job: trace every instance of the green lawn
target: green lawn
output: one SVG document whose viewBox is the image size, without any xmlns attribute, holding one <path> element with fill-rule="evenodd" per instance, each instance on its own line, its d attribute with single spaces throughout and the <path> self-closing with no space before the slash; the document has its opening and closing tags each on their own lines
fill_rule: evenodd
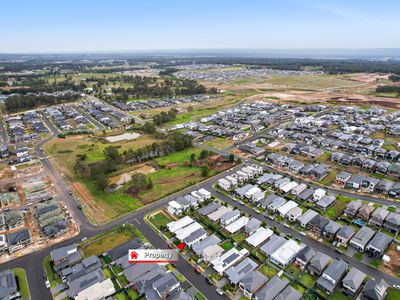
<svg viewBox="0 0 400 300">
<path fill-rule="evenodd" d="M 302 285 L 297 282 L 293 282 L 291 286 L 292 287 L 296 290 L 301 294 L 304 295 L 304 294 L 306 290 Z"/>
<path fill-rule="evenodd" d="M 317 280 L 317 278 L 316 277 L 305 272 L 303 272 L 298 278 L 299 281 L 303 284 L 309 288 L 312 288 Z"/>
<path fill-rule="evenodd" d="M 340 195 L 338 196 L 337 196 L 336 200 L 333 205 L 333 206 L 329 208 L 329 209 L 322 213 L 322 215 L 328 218 L 333 220 L 340 216 L 350 201 L 354 200 L 354 198 L 353 198 Z"/>
<path fill-rule="evenodd" d="M 237 244 L 238 244 L 245 240 L 246 238 L 245 234 L 243 232 L 239 232 L 239 233 L 234 235 L 232 238 Z"/>
<path fill-rule="evenodd" d="M 14 274 L 17 278 L 19 285 L 20 293 L 22 298 L 25 299 L 29 299 L 30 297 L 30 293 L 28 283 L 24 269 L 20 268 L 14 268 L 12 270 Z"/>
<path fill-rule="evenodd" d="M 126 292 L 122 291 L 121 292 L 113 296 L 113 299 L 120 300 L 129 300 L 129 297 L 124 293 Z"/>
<path fill-rule="evenodd" d="M 229 240 L 225 240 L 227 241 L 224 241 L 221 245 L 222 248 L 226 251 L 228 251 L 234 247 L 233 243 Z"/>
<path fill-rule="evenodd" d="M 387 300 L 399 300 L 400 298 L 400 290 L 398 289 L 392 288 L 390 287 L 386 298 L 384 299 Z"/>
<path fill-rule="evenodd" d="M 150 222 L 159 230 L 164 227 L 173 220 L 170 216 L 165 213 L 161 211 L 160 211 L 155 214 L 152 214 L 150 218 L 149 216 L 149 222 Z"/>
<path fill-rule="evenodd" d="M 138 298 L 139 296 L 137 292 L 132 288 L 131 288 L 127 290 L 127 293 L 131 300 L 134 300 Z"/>
<path fill-rule="evenodd" d="M 51 258 L 50 255 L 48 256 L 46 256 L 43 261 L 43 266 L 47 275 L 48 280 L 49 280 L 51 288 L 52 287 L 54 287 L 62 282 L 61 278 L 59 276 L 56 280 L 54 277 L 54 273 L 51 262 Z"/>
<path fill-rule="evenodd" d="M 263 264 L 258 270 L 268 278 L 270 279 L 274 277 L 278 272 L 277 270 L 272 267 L 268 266 L 269 265 Z"/>
<path fill-rule="evenodd" d="M 113 275 L 110 269 L 108 267 L 103 269 L 103 273 L 106 278 L 112 278 L 113 276 Z"/>
<path fill-rule="evenodd" d="M 284 270 L 285 272 L 294 277 L 295 277 L 300 273 L 300 269 L 297 267 L 291 264 L 292 265 L 288 265 Z"/>
<path fill-rule="evenodd" d="M 373 268 L 379 269 L 382 264 L 382 260 L 376 259 L 372 259 L 369 264 L 371 265 L 369 266 L 375 267 Z"/>
<path fill-rule="evenodd" d="M 357 252 L 353 254 L 353 258 L 357 260 L 362 261 L 363 257 L 363 253 L 359 252 Z"/>
<path fill-rule="evenodd" d="M 198 291 L 196 291 L 194 295 L 194 299 L 197 300 L 206 300 L 207 298 L 202 294 Z"/>
<path fill-rule="evenodd" d="M 333 300 L 351 300 L 352 298 L 352 297 L 344 295 L 344 294 L 339 291 L 335 291 L 337 292 L 334 292 L 330 299 Z"/>
<path fill-rule="evenodd" d="M 94 255 L 98 256 L 102 254 L 131 240 L 137 236 L 129 227 L 119 227 L 105 234 L 103 234 L 97 237 L 92 238 L 86 241 L 81 245 L 81 249 L 84 256 L 88 257 L 89 256 Z"/>
</svg>

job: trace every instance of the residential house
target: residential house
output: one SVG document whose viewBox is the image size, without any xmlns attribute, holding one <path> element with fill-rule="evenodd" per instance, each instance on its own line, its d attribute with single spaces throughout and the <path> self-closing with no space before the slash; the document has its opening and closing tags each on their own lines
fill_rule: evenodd
<svg viewBox="0 0 400 300">
<path fill-rule="evenodd" d="M 175 233 L 179 231 L 179 230 L 188 225 L 189 225 L 195 221 L 191 218 L 192 217 L 186 216 L 176 221 L 173 221 L 167 224 L 167 229 L 173 233 Z"/>
<path fill-rule="evenodd" d="M 0 299 L 2 299 L 6 300 L 19 298 L 19 292 L 18 294 L 17 284 L 16 280 L 15 275 L 10 269 L 3 271 L 0 274 Z"/>
<path fill-rule="evenodd" d="M 64 246 L 55 249 L 50 252 L 50 256 L 53 263 L 53 267 L 55 271 L 58 271 L 66 267 L 68 267 L 72 266 L 80 261 L 81 261 L 81 256 L 79 252 L 75 243 Z"/>
<path fill-rule="evenodd" d="M 320 236 L 322 233 L 323 228 L 330 222 L 330 220 L 318 214 L 308 223 L 307 228 L 314 234 L 318 236 Z"/>
<path fill-rule="evenodd" d="M 280 247 L 284 244 L 285 244 L 287 240 L 284 238 L 277 235 L 273 234 L 266 243 L 262 245 L 260 249 L 265 255 L 269 257 L 273 253 Z"/>
<path fill-rule="evenodd" d="M 273 212 L 276 212 L 278 208 L 285 204 L 286 202 L 286 200 L 284 198 L 280 197 L 276 198 L 275 198 L 272 203 L 270 203 L 267 207 L 267 209 Z"/>
<path fill-rule="evenodd" d="M 287 286 L 281 293 L 274 298 L 274 300 L 298 300 L 302 299 L 302 294 L 296 290 L 292 287 L 291 286 Z"/>
<path fill-rule="evenodd" d="M 385 219 L 383 225 L 384 228 L 390 231 L 395 233 L 399 231 L 400 225 L 400 214 L 398 213 L 396 213 L 390 212 Z"/>
<path fill-rule="evenodd" d="M 247 257 L 237 264 L 231 267 L 225 271 L 225 273 L 229 280 L 231 284 L 236 285 L 247 275 L 258 267 L 258 264 L 251 259 Z"/>
<path fill-rule="evenodd" d="M 25 247 L 33 243 L 29 230 L 26 228 L 23 229 L 18 231 L 12 232 L 7 235 L 8 250 L 10 254 Z"/>
<path fill-rule="evenodd" d="M 223 216 L 227 213 L 232 211 L 234 210 L 230 207 L 225 206 L 221 206 L 221 207 L 214 211 L 208 215 L 208 218 L 214 222 L 216 222 Z"/>
<path fill-rule="evenodd" d="M 304 228 L 306 228 L 310 221 L 318 215 L 319 215 L 318 212 L 315 211 L 311 209 L 309 209 L 299 217 L 297 218 L 297 222 Z"/>
<path fill-rule="evenodd" d="M 298 254 L 296 258 L 296 262 L 300 265 L 301 270 L 304 270 L 305 268 L 311 260 L 317 253 L 314 249 L 309 246 L 305 246 Z"/>
<path fill-rule="evenodd" d="M 344 171 L 342 171 L 336 176 L 335 183 L 338 185 L 345 186 L 348 180 L 351 178 L 352 174 L 348 172 Z"/>
<path fill-rule="evenodd" d="M 357 249 L 358 251 L 363 252 L 369 242 L 375 234 L 375 231 L 371 229 L 368 227 L 364 226 L 356 233 L 350 241 L 350 245 Z"/>
<path fill-rule="evenodd" d="M 267 229 L 263 227 L 260 227 L 252 234 L 248 237 L 247 237 L 245 241 L 250 245 L 255 248 L 257 247 L 272 236 L 273 235 L 273 231 L 270 229 L 269 228 Z"/>
<path fill-rule="evenodd" d="M 327 195 L 323 197 L 318 201 L 317 200 L 316 206 L 321 209 L 324 210 L 328 209 L 331 205 L 335 202 L 336 198 L 334 195 Z"/>
<path fill-rule="evenodd" d="M 311 275 L 313 275 L 320 276 L 330 262 L 330 257 L 327 255 L 323 253 L 319 252 L 317 252 L 317 254 L 311 259 L 307 269 Z"/>
<path fill-rule="evenodd" d="M 359 189 L 361 188 L 362 183 L 365 179 L 365 177 L 361 175 L 357 174 L 353 174 L 349 180 L 347 181 L 346 186 L 350 188 Z"/>
<path fill-rule="evenodd" d="M 298 199 L 304 201 L 308 201 L 313 196 L 314 192 L 315 192 L 313 188 L 307 188 L 298 195 Z"/>
<path fill-rule="evenodd" d="M 282 205 L 278 207 L 276 211 L 278 212 L 280 216 L 285 217 L 290 210 L 296 207 L 298 207 L 298 204 L 295 202 L 291 200 L 288 201 Z"/>
<path fill-rule="evenodd" d="M 284 278 L 280 279 L 277 275 L 270 280 L 255 294 L 254 299 L 257 300 L 269 300 L 273 299 L 282 292 L 289 283 L 290 282 L 286 279 Z"/>
<path fill-rule="evenodd" d="M 294 260 L 296 256 L 304 246 L 303 244 L 298 244 L 295 240 L 289 239 L 283 244 L 274 251 L 270 256 L 270 261 L 282 267 L 286 266 Z"/>
<path fill-rule="evenodd" d="M 314 192 L 313 197 L 313 201 L 316 202 L 321 200 L 326 194 L 326 190 L 319 188 Z"/>
<path fill-rule="evenodd" d="M 203 216 L 206 216 L 210 214 L 220 208 L 221 206 L 222 205 L 217 202 L 213 202 L 203 207 L 198 210 L 199 214 Z"/>
<path fill-rule="evenodd" d="M 344 211 L 344 213 L 351 217 L 355 217 L 358 212 L 358 211 L 361 207 L 363 205 L 361 201 L 359 200 L 354 200 L 350 202 L 349 202 L 346 207 Z"/>
<path fill-rule="evenodd" d="M 295 222 L 302 214 L 302 209 L 300 207 L 296 206 L 289 210 L 287 214 L 286 213 L 286 218 L 292 222 Z"/>
<path fill-rule="evenodd" d="M 324 226 L 322 230 L 322 235 L 327 238 L 326 239 L 330 241 L 334 240 L 335 237 L 338 231 L 341 229 L 342 225 L 334 221 L 330 220 L 329 219 L 329 223 L 325 226 Z"/>
<path fill-rule="evenodd" d="M 211 245 L 203 249 L 202 253 L 202 257 L 205 262 L 207 263 L 212 261 L 215 259 L 216 259 L 221 256 L 224 251 L 224 249 L 218 245 L 214 244 L 215 245 Z"/>
<path fill-rule="evenodd" d="M 347 245 L 352 236 L 354 235 L 355 231 L 353 227 L 345 225 L 346 226 L 342 226 L 336 234 L 336 238 L 337 242 L 342 244 L 343 245 Z"/>
<path fill-rule="evenodd" d="M 219 238 L 214 234 L 210 236 L 196 244 L 192 246 L 192 250 L 194 251 L 197 256 L 202 256 L 203 254 L 204 249 L 212 245 L 218 245 L 221 241 L 221 239 Z"/>
<path fill-rule="evenodd" d="M 360 295 L 360 300 L 384 300 L 386 297 L 388 292 L 389 286 L 388 282 L 387 284 L 382 278 L 378 283 L 377 279 L 370 278 L 367 282 L 364 287 Z"/>
<path fill-rule="evenodd" d="M 393 187 L 394 184 L 395 183 L 388 180 L 383 179 L 376 185 L 375 190 L 376 192 L 380 194 L 388 194 L 392 187 Z"/>
<path fill-rule="evenodd" d="M 358 212 L 357 217 L 365 221 L 368 221 L 375 208 L 371 205 L 367 204 L 363 204 L 360 208 Z"/>
<path fill-rule="evenodd" d="M 291 190 L 291 194 L 295 196 L 297 196 L 307 188 L 307 185 L 303 183 L 302 183 L 298 185 Z"/>
<path fill-rule="evenodd" d="M 239 218 L 241 214 L 240 210 L 235 209 L 235 210 L 227 212 L 227 213 L 221 216 L 220 221 L 220 222 L 222 226 L 226 226 L 232 223 L 238 219 L 240 219 Z"/>
<path fill-rule="evenodd" d="M 249 220 L 249 218 L 245 216 L 243 216 L 241 217 L 228 225 L 228 226 L 225 227 L 225 230 L 229 232 L 231 234 L 233 234 L 245 227 Z"/>
<path fill-rule="evenodd" d="M 235 248 L 231 249 L 220 256 L 211 261 L 211 265 L 212 264 L 214 269 L 217 273 L 221 275 L 229 268 L 234 265 L 241 260 L 244 256 L 248 254 L 249 251 L 247 249 L 243 249 L 239 251 Z"/>
<path fill-rule="evenodd" d="M 343 293 L 352 297 L 356 296 L 361 289 L 363 282 L 366 277 L 366 274 L 353 267 L 342 280 L 342 289 Z"/>
<path fill-rule="evenodd" d="M 348 264 L 345 261 L 341 260 L 335 259 L 327 268 L 323 273 L 321 277 L 317 280 L 316 285 L 320 287 L 323 290 L 329 295 L 333 292 L 337 285 L 339 284 L 346 273 L 348 268 Z"/>
<path fill-rule="evenodd" d="M 375 209 L 375 211 L 373 212 L 369 221 L 369 224 L 376 225 L 374 226 L 380 227 L 382 226 L 384 221 L 389 214 L 390 212 L 388 211 L 386 206 L 382 206 Z"/>
<path fill-rule="evenodd" d="M 255 271 L 253 270 L 247 274 L 240 280 L 239 285 L 240 288 L 243 292 L 244 296 L 250 299 L 251 299 L 254 295 L 264 284 L 268 282 L 268 278 L 260 272 L 259 271 Z"/>
<path fill-rule="evenodd" d="M 385 234 L 380 232 L 377 232 L 373 238 L 371 239 L 366 248 L 366 252 L 370 255 L 376 258 L 382 258 L 386 250 L 389 246 L 393 240 L 392 238 Z"/>
<path fill-rule="evenodd" d="M 195 231 L 185 238 L 182 240 L 188 245 L 186 246 L 192 247 L 193 245 L 198 243 L 206 238 L 207 238 L 208 234 L 206 230 L 202 228 L 199 229 Z"/>
<path fill-rule="evenodd" d="M 252 234 L 257 231 L 260 226 L 262 222 L 259 220 L 255 218 L 251 218 L 247 224 L 245 226 L 245 232 L 247 236 L 248 236 Z"/>
</svg>

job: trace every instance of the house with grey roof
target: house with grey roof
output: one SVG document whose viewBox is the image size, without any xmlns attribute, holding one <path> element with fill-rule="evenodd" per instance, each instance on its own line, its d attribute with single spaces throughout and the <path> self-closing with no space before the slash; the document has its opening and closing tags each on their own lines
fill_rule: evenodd
<svg viewBox="0 0 400 300">
<path fill-rule="evenodd" d="M 372 278 L 368 280 L 363 289 L 360 296 L 360 300 L 383 300 L 386 298 L 388 291 L 389 287 L 390 287 L 388 283 L 382 279 L 378 282 L 377 279 L 372 279 Z"/>
<path fill-rule="evenodd" d="M 104 282 L 102 281 L 106 280 L 105 276 L 100 268 L 99 269 L 95 269 L 95 270 L 77 278 L 68 283 L 68 296 L 72 298 L 74 298 L 81 292 L 93 285 L 97 283 Z"/>
<path fill-rule="evenodd" d="M 268 282 L 268 278 L 263 274 L 259 271 L 255 271 L 253 270 L 247 274 L 241 279 L 239 283 L 239 287 L 243 292 L 244 296 L 250 299 L 252 299 L 253 295 L 266 283 Z"/>
<path fill-rule="evenodd" d="M 300 193 L 297 197 L 299 200 L 305 201 L 310 200 L 314 193 L 315 192 L 313 188 L 308 188 L 306 189 Z"/>
<path fill-rule="evenodd" d="M 247 224 L 245 226 L 245 233 L 248 235 L 250 235 L 254 233 L 260 227 L 262 222 L 259 220 L 255 218 L 251 218 Z"/>
<path fill-rule="evenodd" d="M 267 209 L 273 212 L 276 212 L 277 209 L 286 203 L 286 200 L 284 198 L 280 197 L 276 198 L 275 198 L 272 203 L 270 203 L 267 207 Z"/>
<path fill-rule="evenodd" d="M 231 283 L 235 285 L 239 283 L 241 280 L 243 278 L 258 267 L 258 264 L 256 263 L 251 259 L 247 257 L 236 265 L 232 266 L 225 271 L 226 276 L 227 275 L 228 279 Z"/>
<path fill-rule="evenodd" d="M 349 202 L 346 207 L 344 211 L 344 213 L 352 217 L 355 217 L 358 211 L 363 204 L 362 203 L 360 200 L 352 200 L 354 201 Z"/>
<path fill-rule="evenodd" d="M 358 212 L 357 217 L 365 221 L 368 221 L 375 208 L 374 206 L 367 204 L 363 204 L 360 208 Z"/>
<path fill-rule="evenodd" d="M 329 223 L 325 226 L 324 226 L 322 230 L 322 234 L 327 240 L 332 241 L 333 241 L 336 236 L 336 234 L 340 229 L 343 226 L 338 223 L 334 221 L 330 220 L 329 219 Z"/>
<path fill-rule="evenodd" d="M 384 254 L 386 250 L 389 246 L 391 243 L 393 239 L 387 235 L 381 232 L 377 232 L 373 238 L 371 239 L 366 248 L 366 252 L 370 254 L 372 256 L 376 258 L 381 258 Z"/>
<path fill-rule="evenodd" d="M 152 283 L 152 289 L 149 289 L 145 290 L 145 294 L 147 299 L 152 299 L 152 297 L 148 295 L 153 295 L 152 291 L 155 291 L 157 296 L 161 299 L 165 299 L 170 296 L 181 291 L 181 288 L 179 280 L 170 272 L 164 274 L 164 276 L 163 276 Z"/>
<path fill-rule="evenodd" d="M 352 237 L 350 241 L 350 245 L 357 249 L 358 251 L 363 252 L 364 252 L 367 245 L 372 238 L 375 234 L 375 231 L 368 227 L 364 226 Z"/>
<path fill-rule="evenodd" d="M 385 219 L 384 224 L 383 222 L 383 227 L 388 230 L 395 233 L 399 231 L 400 225 L 400 214 L 396 213 L 390 212 Z"/>
<path fill-rule="evenodd" d="M 360 188 L 362 183 L 365 179 L 365 177 L 361 175 L 357 174 L 353 174 L 349 180 L 347 181 L 346 186 L 350 188 L 358 189 Z"/>
<path fill-rule="evenodd" d="M 345 261 L 341 260 L 335 259 L 327 268 L 323 273 L 319 279 L 317 280 L 316 285 L 317 285 L 329 295 L 333 292 L 337 285 L 339 284 L 346 273 L 348 268 L 348 264 Z"/>
<path fill-rule="evenodd" d="M 288 241 L 286 239 L 275 234 L 270 237 L 270 238 L 265 244 L 261 246 L 260 250 L 266 255 L 269 256 L 273 253 L 285 243 Z"/>
<path fill-rule="evenodd" d="M 355 231 L 353 227 L 345 225 L 346 226 L 342 226 L 336 234 L 336 236 L 335 238 L 337 242 L 342 244 L 343 245 L 347 245 L 352 236 L 354 235 Z"/>
<path fill-rule="evenodd" d="M 215 211 L 222 206 L 217 202 L 213 202 L 199 209 L 198 211 L 202 216 L 206 216 Z"/>
<path fill-rule="evenodd" d="M 195 244 L 198 243 L 206 238 L 208 234 L 206 230 L 202 228 L 199 229 L 193 232 L 188 236 L 183 239 L 184 242 L 190 247 L 191 247 Z"/>
<path fill-rule="evenodd" d="M 387 209 L 387 206 L 383 206 L 375 209 L 375 211 L 373 212 L 369 221 L 369 224 L 379 227 L 381 227 L 383 224 L 386 218 L 389 214 L 390 213 Z"/>
<path fill-rule="evenodd" d="M 296 263 L 298 263 L 299 264 L 301 269 L 303 270 L 308 264 L 311 260 L 317 253 L 314 249 L 307 245 L 307 246 L 302 249 L 298 254 L 296 258 Z"/>
<path fill-rule="evenodd" d="M 319 252 L 317 252 L 317 254 L 311 259 L 307 269 L 311 275 L 313 275 L 320 276 L 330 262 L 331 258 L 327 255 L 323 253 Z"/>
<path fill-rule="evenodd" d="M 264 208 L 264 209 L 268 207 L 267 206 L 271 204 L 275 200 L 280 197 L 276 195 L 273 193 L 271 194 L 270 194 L 265 198 L 263 200 L 259 201 L 258 206 Z"/>
<path fill-rule="evenodd" d="M 342 280 L 342 290 L 344 294 L 348 295 L 353 297 L 356 296 L 361 289 L 362 285 L 363 282 L 366 277 L 366 274 L 353 267 Z"/>
<path fill-rule="evenodd" d="M 274 298 L 274 300 L 299 300 L 302 298 L 302 294 L 300 293 L 292 287 L 291 286 L 287 286 L 281 293 Z"/>
<path fill-rule="evenodd" d="M 24 229 L 14 232 L 9 233 L 7 236 L 8 250 L 10 254 L 23 248 L 31 244 L 32 242 L 31 236 L 29 231 L 26 227 Z"/>
<path fill-rule="evenodd" d="M 132 264 L 127 268 L 123 271 L 123 273 L 129 283 L 133 283 L 134 282 L 140 277 L 146 273 L 156 269 L 160 269 L 161 270 L 160 266 L 156 264 L 143 264 L 140 263 L 136 264 Z"/>
<path fill-rule="evenodd" d="M 316 206 L 321 209 L 324 210 L 325 210 L 331 206 L 335 202 L 336 198 L 334 195 L 325 195 L 327 196 L 323 196 L 318 202 L 317 200 Z"/>
<path fill-rule="evenodd" d="M 391 188 L 389 191 L 388 196 L 394 198 L 399 198 L 400 196 L 400 182 L 396 182 Z"/>
<path fill-rule="evenodd" d="M 0 273 L 0 299 L 8 300 L 9 299 L 13 299 L 17 298 L 19 294 L 17 288 L 17 284 L 14 273 L 10 270 L 6 270 Z"/>
<path fill-rule="evenodd" d="M 330 222 L 330 220 L 318 214 L 308 223 L 307 228 L 311 231 L 318 236 L 320 236 L 322 233 L 323 228 Z"/>
<path fill-rule="evenodd" d="M 297 218 L 297 222 L 303 227 L 305 228 L 309 223 L 312 219 L 318 215 L 319 215 L 318 212 L 315 211 L 311 209 L 309 209 L 299 217 Z"/>
<path fill-rule="evenodd" d="M 53 262 L 53 267 L 55 271 L 58 271 L 66 267 L 71 266 L 81 261 L 81 256 L 79 252 L 75 243 L 57 248 L 51 251 L 50 254 L 51 259 Z"/>
<path fill-rule="evenodd" d="M 221 217 L 220 222 L 222 226 L 226 226 L 232 223 L 239 218 L 241 214 L 240 210 L 235 209 L 235 210 L 228 212 Z"/>
<path fill-rule="evenodd" d="M 203 250 L 209 246 L 219 244 L 221 241 L 221 239 L 214 234 L 210 236 L 196 244 L 192 246 L 192 250 L 196 253 L 197 256 L 202 256 L 203 252 Z"/>
<path fill-rule="evenodd" d="M 282 292 L 289 283 L 289 282 L 286 278 L 280 279 L 279 277 L 275 276 L 270 280 L 255 294 L 254 299 L 257 300 L 269 300 L 273 299 Z"/>
<path fill-rule="evenodd" d="M 394 184 L 394 182 L 387 180 L 383 179 L 376 185 L 375 190 L 376 193 L 384 194 L 388 194 L 388 193 Z"/>
</svg>

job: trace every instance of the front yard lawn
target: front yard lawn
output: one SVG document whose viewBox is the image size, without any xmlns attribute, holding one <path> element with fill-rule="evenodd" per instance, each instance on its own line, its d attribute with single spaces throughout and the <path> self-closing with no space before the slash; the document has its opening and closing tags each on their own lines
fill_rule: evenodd
<svg viewBox="0 0 400 300">
<path fill-rule="evenodd" d="M 19 291 L 23 299 L 29 299 L 30 297 L 30 293 L 28 284 L 25 271 L 21 268 L 14 268 L 12 270 L 14 274 L 17 278 L 19 287 Z"/>
<path fill-rule="evenodd" d="M 160 231 L 169 223 L 174 220 L 170 217 L 170 216 L 162 211 L 160 211 L 156 213 L 151 215 L 148 219 L 152 224 L 155 227 Z"/>
<path fill-rule="evenodd" d="M 224 241 L 221 245 L 222 248 L 226 251 L 228 251 L 234 247 L 233 243 L 229 240 L 225 240 L 227 241 Z"/>
<path fill-rule="evenodd" d="M 351 300 L 352 298 L 352 297 L 345 295 L 339 291 L 336 291 L 331 297 L 330 299 L 333 300 Z"/>
</svg>

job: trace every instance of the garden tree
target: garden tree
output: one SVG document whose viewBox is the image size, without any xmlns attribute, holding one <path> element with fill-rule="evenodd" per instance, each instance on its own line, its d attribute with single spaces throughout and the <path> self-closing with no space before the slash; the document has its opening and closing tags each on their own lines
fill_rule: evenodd
<svg viewBox="0 0 400 300">
<path fill-rule="evenodd" d="M 195 160 L 196 162 L 196 154 L 194 153 L 192 153 L 190 157 L 190 161 L 192 164 Z"/>
<path fill-rule="evenodd" d="M 102 191 L 104 191 L 106 187 L 107 189 L 108 184 L 108 180 L 107 176 L 102 173 L 99 174 L 94 177 L 94 180 L 97 188 L 98 189 Z"/>
<path fill-rule="evenodd" d="M 229 157 L 229 161 L 230 163 L 234 163 L 235 158 L 233 154 L 230 154 Z"/>
<path fill-rule="evenodd" d="M 130 124 L 133 125 L 137 122 L 136 121 L 135 118 L 131 118 L 130 120 Z"/>
<path fill-rule="evenodd" d="M 209 170 L 210 172 L 208 165 L 206 164 L 202 166 L 201 171 L 201 175 L 202 177 L 206 177 L 209 176 Z"/>
<path fill-rule="evenodd" d="M 80 158 L 76 163 L 74 166 L 74 170 L 76 174 L 83 178 L 84 177 L 89 177 L 91 173 L 91 169 L 90 168 L 86 162 Z"/>
<path fill-rule="evenodd" d="M 194 110 L 193 106 L 189 106 L 187 109 L 188 112 L 192 112 Z"/>
<path fill-rule="evenodd" d="M 151 134 L 156 132 L 156 128 L 154 124 L 150 122 L 144 122 L 146 123 L 142 126 L 142 130 L 147 133 Z"/>
<path fill-rule="evenodd" d="M 150 178 L 145 175 L 141 173 L 134 173 L 130 182 L 130 186 L 129 190 L 135 194 L 141 192 L 141 191 L 151 189 L 153 186 L 153 184 Z"/>
<path fill-rule="evenodd" d="M 120 164 L 124 161 L 123 160 L 122 156 L 119 152 L 117 147 L 111 146 L 107 147 L 106 147 L 103 152 L 104 152 L 105 160 L 110 160 L 111 163 Z"/>
<path fill-rule="evenodd" d="M 211 154 L 212 156 L 212 152 L 204 149 L 200 152 L 199 157 L 199 159 L 202 160 L 210 156 Z"/>
</svg>

